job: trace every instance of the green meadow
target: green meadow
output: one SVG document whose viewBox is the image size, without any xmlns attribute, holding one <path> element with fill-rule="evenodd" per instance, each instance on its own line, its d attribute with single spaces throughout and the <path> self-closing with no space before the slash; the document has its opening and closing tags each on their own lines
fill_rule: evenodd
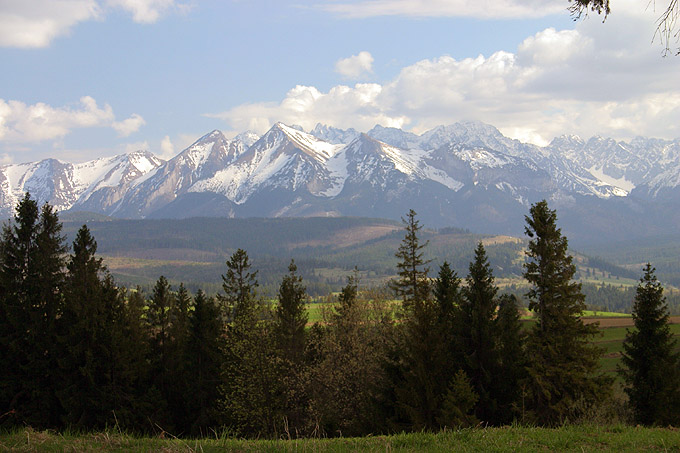
<svg viewBox="0 0 680 453">
<path fill-rule="evenodd" d="M 676 429 L 634 427 L 619 425 L 605 426 L 587 424 L 583 425 L 570 425 L 553 429 L 517 426 L 497 428 L 484 427 L 428 433 L 424 432 L 353 438 L 256 440 L 241 440 L 218 434 L 213 437 L 198 440 L 161 437 L 137 437 L 114 431 L 80 435 L 71 433 L 58 434 L 47 431 L 37 431 L 27 428 L 0 435 L 0 450 L 16 452 L 149 452 L 153 451 L 168 452 L 339 452 L 355 451 L 376 452 L 512 452 L 516 451 L 535 452 L 607 452 L 680 451 L 680 432 Z"/>
</svg>

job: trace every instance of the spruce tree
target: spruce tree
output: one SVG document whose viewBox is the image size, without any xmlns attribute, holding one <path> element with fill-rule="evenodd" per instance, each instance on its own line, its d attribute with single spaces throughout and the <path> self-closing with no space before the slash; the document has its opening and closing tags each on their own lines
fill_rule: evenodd
<svg viewBox="0 0 680 453">
<path fill-rule="evenodd" d="M 5 325 L 0 333 L 3 363 L 9 364 L 2 379 L 7 384 L 1 392 L 7 411 L 13 413 L 15 421 L 27 423 L 36 427 L 60 427 L 63 410 L 55 392 L 58 385 L 56 373 L 52 372 L 58 368 L 58 360 L 63 351 L 59 349 L 57 324 L 62 310 L 62 290 L 64 279 L 64 256 L 66 249 L 61 231 L 62 226 L 54 209 L 46 203 L 40 210 L 27 192 L 17 206 L 14 223 L 5 225 L 0 246 L 0 297 Z"/>
<path fill-rule="evenodd" d="M 227 322 L 230 323 L 237 319 L 249 319 L 251 314 L 249 312 L 255 309 L 256 303 L 256 291 L 258 286 L 257 277 L 257 271 L 251 271 L 252 264 L 249 259 L 247 252 L 242 249 L 238 249 L 226 263 L 227 267 L 227 272 L 222 277 L 224 294 L 218 296 L 218 300 L 222 303 L 223 311 Z"/>
<path fill-rule="evenodd" d="M 475 408 L 475 416 L 483 422 L 495 424 L 499 422 L 497 415 L 498 397 L 497 385 L 500 368 L 500 357 L 498 353 L 495 324 L 496 306 L 497 308 L 496 295 L 498 289 L 483 245 L 480 241 L 475 251 L 474 260 L 470 263 L 466 286 L 463 290 L 463 302 L 461 312 L 462 319 L 461 332 L 462 347 L 465 357 L 464 369 L 478 398 Z"/>
<path fill-rule="evenodd" d="M 433 290 L 436 317 L 434 327 L 438 340 L 432 346 L 433 362 L 438 365 L 431 371 L 438 386 L 435 393 L 443 396 L 447 394 L 454 378 L 462 365 L 464 361 L 460 339 L 460 330 L 459 322 L 463 303 L 461 287 L 461 280 L 446 260 L 441 266 L 437 277 L 434 281 Z"/>
<path fill-rule="evenodd" d="M 149 353 L 150 352 L 151 385 L 159 393 L 160 399 L 152 416 L 152 421 L 162 429 L 171 433 L 175 428 L 169 406 L 173 382 L 172 367 L 172 343 L 170 335 L 171 331 L 171 313 L 175 300 L 170 284 L 164 276 L 160 276 L 153 289 L 152 296 L 148 302 L 146 315 L 151 333 Z"/>
<path fill-rule="evenodd" d="M 187 375 L 192 377 L 185 382 L 187 386 L 182 393 L 185 399 L 187 430 L 191 435 L 205 435 L 209 433 L 210 428 L 217 425 L 218 421 L 217 403 L 219 398 L 220 372 L 220 367 L 223 361 L 224 341 L 224 329 L 221 320 L 219 307 L 211 297 L 207 297 L 200 289 L 194 299 L 194 309 L 189 316 L 189 326 L 184 359 Z"/>
<path fill-rule="evenodd" d="M 519 302 L 514 295 L 503 294 L 499 299 L 499 306 L 494 328 L 497 333 L 498 349 L 500 360 L 500 368 L 499 375 L 504 377 L 497 382 L 497 399 L 498 405 L 497 422 L 501 424 L 508 424 L 519 415 L 519 410 L 521 403 L 521 383 L 525 376 L 526 358 L 524 348 L 526 336 L 523 332 L 519 310 Z"/>
<path fill-rule="evenodd" d="M 308 319 L 308 313 L 305 305 L 307 297 L 306 289 L 302 282 L 302 277 L 297 274 L 297 267 L 292 259 L 288 268 L 289 272 L 282 280 L 278 293 L 278 303 L 275 313 L 275 332 L 278 347 L 282 354 L 282 357 L 294 363 L 298 363 L 301 361 L 305 345 L 305 329 Z"/>
<path fill-rule="evenodd" d="M 85 224 L 78 231 L 73 244 L 73 252 L 67 264 L 68 273 L 66 279 L 64 291 L 64 310 L 60 318 L 61 332 L 59 343 L 64 352 L 59 361 L 61 382 L 57 391 L 65 411 L 65 421 L 71 427 L 88 429 L 103 428 L 107 422 L 108 410 L 113 409 L 107 406 L 103 392 L 108 391 L 111 361 L 110 352 L 114 345 L 109 335 L 115 316 L 108 311 L 114 305 L 105 301 L 105 297 L 117 297 L 117 294 L 106 291 L 101 278 L 105 271 L 101 258 L 96 257 L 97 244 Z"/>
<path fill-rule="evenodd" d="M 655 275 L 655 270 L 648 262 L 644 268 L 644 274 L 637 287 L 632 313 L 635 329 L 627 332 L 623 345 L 622 366 L 618 369 L 626 384 L 625 391 L 629 398 L 629 403 L 633 410 L 635 422 L 646 425 L 677 425 L 680 421 L 680 410 L 678 405 L 680 401 L 680 357 L 676 350 L 677 341 L 673 339 L 668 323 L 668 309 L 661 285 Z"/>
<path fill-rule="evenodd" d="M 256 277 L 258 271 L 252 271 L 250 261 L 246 252 L 239 248 L 227 262 L 227 272 L 223 277 L 224 295 L 220 295 L 220 299 L 227 311 L 227 316 L 230 321 L 226 332 L 225 359 L 222 369 L 221 410 L 223 421 L 242 435 L 253 436 L 273 436 L 282 429 L 280 406 L 280 396 L 282 392 L 279 376 L 280 368 L 275 345 L 270 311 L 257 296 L 256 291 L 258 284 Z"/>
<path fill-rule="evenodd" d="M 376 294 L 359 291 L 356 274 L 349 277 L 338 298 L 338 303 L 331 312 L 323 313 L 324 327 L 316 325 L 318 353 L 310 367 L 310 409 L 312 422 L 317 422 L 322 435 L 356 436 L 379 432 L 386 428 L 380 410 L 380 402 L 388 382 L 383 367 L 386 360 L 387 344 L 391 336 L 392 326 L 390 313 L 387 309 L 387 302 Z"/>
<path fill-rule="evenodd" d="M 598 359 L 602 351 L 590 342 L 598 330 L 597 324 L 585 325 L 579 317 L 586 307 L 580 285 L 572 280 L 576 268 L 567 252 L 568 242 L 556 225 L 557 217 L 545 200 L 532 205 L 525 230 L 530 239 L 524 276 L 532 287 L 527 295 L 530 300 L 529 308 L 535 312 L 537 321 L 528 338 L 528 404 L 537 423 L 552 425 L 577 417 L 585 410 L 598 402 L 607 395 L 610 388 L 610 380 L 598 372 Z"/>
<path fill-rule="evenodd" d="M 437 429 L 441 397 L 439 390 L 441 383 L 437 380 L 438 370 L 444 364 L 438 363 L 433 345 L 438 343 L 436 324 L 438 316 L 437 309 L 432 297 L 427 265 L 423 250 L 427 243 L 421 244 L 418 234 L 422 227 L 416 219 L 416 213 L 411 209 L 404 221 L 406 233 L 397 252 L 399 278 L 391 284 L 398 297 L 402 297 L 402 321 L 397 349 L 394 354 L 398 357 L 399 381 L 395 383 L 395 389 L 397 409 L 415 429 Z"/>
<path fill-rule="evenodd" d="M 422 227 L 416 217 L 416 212 L 411 209 L 408 213 L 406 219 L 402 218 L 406 233 L 395 255 L 398 259 L 397 267 L 399 278 L 391 283 L 398 297 L 400 297 L 405 311 L 411 310 L 413 305 L 430 299 L 430 286 L 428 278 L 429 269 L 426 265 L 430 262 L 424 258 L 424 249 L 430 242 L 421 243 L 418 236 Z"/>
</svg>

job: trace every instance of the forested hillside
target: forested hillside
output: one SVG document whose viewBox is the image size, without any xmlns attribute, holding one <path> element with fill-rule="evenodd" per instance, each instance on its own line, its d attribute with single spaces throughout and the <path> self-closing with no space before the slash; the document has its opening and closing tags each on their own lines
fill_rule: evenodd
<svg viewBox="0 0 680 453">
<path fill-rule="evenodd" d="M 50 205 L 39 206 L 27 194 L 18 206 L 14 222 L 4 227 L 0 244 L 0 360 L 6 365 L 0 375 L 1 427 L 26 425 L 42 429 L 101 429 L 111 425 L 134 432 L 159 432 L 180 436 L 205 436 L 219 429 L 244 437 L 356 436 L 401 431 L 434 431 L 449 427 L 527 423 L 551 427 L 597 414 L 647 424 L 680 422 L 680 370 L 663 290 L 649 264 L 635 290 L 632 317 L 636 327 L 665 340 L 651 365 L 631 333 L 623 343 L 621 375 L 627 395 L 648 395 L 623 407 L 620 392 L 614 392 L 612 374 L 600 368 L 603 351 L 594 341 L 599 328 L 582 320 L 587 298 L 576 279 L 577 265 L 546 201 L 533 205 L 527 220 L 527 240 L 521 243 L 507 238 L 477 238 L 470 262 L 456 269 L 442 250 L 456 250 L 443 236 L 468 237 L 467 231 L 426 231 L 411 209 L 397 231 L 393 225 L 362 219 L 357 229 L 382 227 L 386 233 L 366 241 L 393 241 L 395 266 L 389 285 L 366 287 L 358 271 L 348 271 L 338 296 L 329 295 L 319 319 L 310 326 L 309 295 L 295 260 L 290 260 L 270 301 L 260 291 L 260 272 L 245 249 L 237 248 L 223 264 L 220 290 L 214 295 L 198 290 L 194 295 L 184 284 L 174 285 L 160 275 L 150 291 L 120 286 L 104 266 L 95 237 L 86 225 L 79 227 L 69 251 L 58 216 Z M 487 248 L 500 243 L 526 247 L 526 260 L 515 277 L 523 280 L 528 307 L 534 314 L 531 324 L 521 322 L 521 300 L 500 290 Z M 317 222 L 309 232 L 290 233 L 282 247 L 315 241 L 332 251 Z M 336 238 L 357 224 L 354 219 L 338 219 L 332 232 Z M 673 402 L 656 411 L 642 406 L 651 398 Z M 262 232 L 271 227 L 253 223 L 240 231 Z M 439 250 L 440 264 L 429 260 L 426 250 Z M 169 233 L 181 238 L 186 231 L 167 227 Z M 166 244 L 158 237 L 154 247 Z"/>
</svg>

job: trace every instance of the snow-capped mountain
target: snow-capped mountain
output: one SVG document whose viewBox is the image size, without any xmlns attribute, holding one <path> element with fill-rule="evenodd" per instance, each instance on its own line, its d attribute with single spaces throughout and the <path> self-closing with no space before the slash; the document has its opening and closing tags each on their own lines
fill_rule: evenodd
<svg viewBox="0 0 680 453">
<path fill-rule="evenodd" d="M 545 198 L 564 210 L 567 223 L 574 212 L 574 222 L 594 222 L 592 210 L 606 212 L 611 217 L 627 209 L 638 214 L 652 203 L 674 202 L 680 193 L 680 141 L 637 138 L 628 143 L 597 137 L 585 140 L 575 136 L 558 136 L 546 148 L 510 139 L 493 126 L 477 122 L 463 122 L 435 128 L 420 135 L 398 129 L 377 126 L 365 133 L 318 124 L 309 134 L 296 127 L 277 123 L 261 137 L 248 131 L 229 140 L 219 131 L 212 131 L 167 162 L 143 151 L 76 164 L 50 159 L 32 163 L 0 166 L 0 209 L 6 217 L 26 190 L 40 201 L 47 201 L 62 210 L 88 210 L 121 217 L 255 216 L 362 215 L 398 218 L 411 207 L 416 208 L 424 222 L 433 226 L 450 224 L 496 232 L 507 224 L 521 225 L 526 210 L 532 202 Z M 674 222 L 673 216 L 668 216 L 664 221 Z"/>
<path fill-rule="evenodd" d="M 56 159 L 46 159 L 38 162 L 19 164 L 0 165 L 0 213 L 7 217 L 13 214 L 14 207 L 26 192 L 31 192 L 32 196 L 41 202 L 47 202 L 60 210 L 97 208 L 96 211 L 101 211 L 107 204 L 117 202 L 126 192 L 132 183 L 162 165 L 165 162 L 147 151 L 136 151 L 131 153 L 75 164 L 63 162 Z"/>
</svg>

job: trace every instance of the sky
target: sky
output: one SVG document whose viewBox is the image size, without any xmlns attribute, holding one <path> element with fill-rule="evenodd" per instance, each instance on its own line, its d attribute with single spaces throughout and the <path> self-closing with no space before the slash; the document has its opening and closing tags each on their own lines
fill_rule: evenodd
<svg viewBox="0 0 680 453">
<path fill-rule="evenodd" d="M 261 134 L 278 121 L 310 130 L 318 123 L 367 131 L 377 124 L 420 133 L 439 125 L 475 119 L 495 126 L 507 136 L 543 146 L 562 134 L 576 134 L 585 139 L 597 135 L 628 141 L 637 136 L 671 139 L 680 138 L 680 57 L 663 56 L 664 47 L 655 34 L 656 22 L 668 1 L 611 0 L 611 15 L 604 20 L 595 13 L 576 21 L 569 13 L 567 0 L 0 0 L 0 164 L 28 162 L 51 157 L 74 163 L 145 148 L 167 160 L 215 128 L 231 137 L 248 129 Z"/>
</svg>

